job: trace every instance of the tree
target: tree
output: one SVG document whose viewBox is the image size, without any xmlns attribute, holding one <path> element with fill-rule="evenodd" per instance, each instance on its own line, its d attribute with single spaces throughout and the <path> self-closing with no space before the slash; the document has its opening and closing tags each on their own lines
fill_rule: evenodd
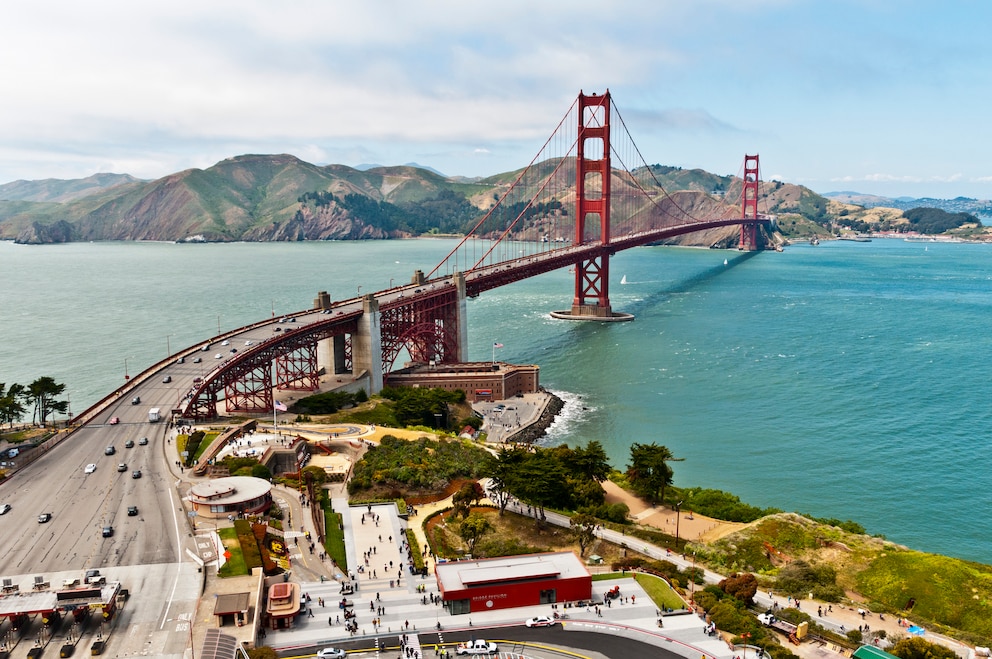
<svg viewBox="0 0 992 659">
<path fill-rule="evenodd" d="M 597 524 L 596 519 L 587 514 L 578 514 L 570 517 L 570 528 L 580 547 L 580 557 L 584 556 L 586 549 L 596 540 L 595 531 Z"/>
<path fill-rule="evenodd" d="M 471 504 L 476 503 L 485 496 L 481 486 L 478 482 L 467 482 L 453 495 L 452 500 L 455 514 L 463 517 L 467 517 L 470 511 Z"/>
<path fill-rule="evenodd" d="M 62 394 L 65 389 L 65 384 L 57 383 L 50 377 L 44 376 L 37 379 L 27 387 L 27 397 L 34 405 L 32 421 L 44 425 L 49 415 L 54 412 L 65 413 L 68 408 L 68 401 L 57 401 L 56 397 Z"/>
<path fill-rule="evenodd" d="M 568 484 L 567 471 L 555 457 L 553 451 L 538 448 L 534 454 L 524 454 L 528 457 L 518 468 L 512 483 L 513 492 L 522 500 L 538 508 L 537 523 L 540 528 L 546 520 L 544 511 L 547 506 L 562 509 L 568 509 L 570 505 L 570 490 Z"/>
<path fill-rule="evenodd" d="M 644 444 L 634 443 L 630 448 L 631 463 L 628 467 L 627 475 L 634 489 L 640 494 L 649 498 L 652 503 L 664 502 L 665 488 L 672 483 L 673 472 L 668 462 L 681 460 L 674 457 L 670 450 L 665 446 L 654 444 Z"/>
<path fill-rule="evenodd" d="M 735 573 L 724 579 L 717 585 L 726 593 L 746 603 L 750 604 L 757 591 L 757 581 L 754 575 L 750 573 Z"/>
<path fill-rule="evenodd" d="M 525 461 L 527 454 L 523 449 L 500 447 L 495 455 L 490 454 L 486 461 L 482 473 L 490 479 L 488 490 L 490 498 L 497 504 L 500 516 L 504 515 L 506 506 L 509 500 L 511 490 L 517 467 Z"/>
<path fill-rule="evenodd" d="M 574 473 L 601 483 L 606 480 L 612 470 L 605 450 L 599 441 L 591 440 L 583 447 L 578 447 L 571 450 L 571 454 L 565 457 L 568 466 Z"/>
<path fill-rule="evenodd" d="M 957 655 L 949 648 L 931 642 L 919 637 L 913 636 L 899 640 L 887 651 L 903 659 L 955 659 Z"/>
<path fill-rule="evenodd" d="M 465 541 L 468 546 L 468 553 L 473 553 L 477 542 L 487 533 L 494 528 L 484 516 L 477 514 L 471 514 L 464 519 L 459 526 L 458 532 L 461 539 Z"/>
<path fill-rule="evenodd" d="M 12 426 L 14 422 L 22 417 L 26 410 L 24 403 L 25 397 L 25 386 L 15 383 L 6 388 L 4 383 L 0 383 L 0 424 L 5 422 Z"/>
</svg>

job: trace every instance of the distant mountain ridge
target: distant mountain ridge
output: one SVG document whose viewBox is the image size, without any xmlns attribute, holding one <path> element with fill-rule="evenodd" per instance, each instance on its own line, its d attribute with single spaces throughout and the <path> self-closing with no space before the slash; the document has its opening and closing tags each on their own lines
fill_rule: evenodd
<svg viewBox="0 0 992 659">
<path fill-rule="evenodd" d="M 89 195 L 141 180 L 127 174 L 99 173 L 81 179 L 65 180 L 61 179 L 27 180 L 18 180 L 0 186 L 0 200 L 15 201 L 50 202 L 62 203 L 76 200 Z"/>
<path fill-rule="evenodd" d="M 535 241 L 556 231 L 556 219 L 574 198 L 575 162 L 538 162 L 529 168 L 482 178 L 446 177 L 424 166 L 371 166 L 363 170 L 339 164 L 315 165 L 288 154 L 265 155 L 247 154 L 223 160 L 210 167 L 177 172 L 155 180 L 141 180 L 125 174 L 99 174 L 76 180 L 17 181 L 0 186 L 0 238 L 30 244 L 111 240 L 143 240 L 191 242 L 345 240 L 403 238 L 428 234 L 465 234 L 516 181 L 522 196 L 510 211 L 524 215 L 510 238 Z M 876 206 L 883 198 L 863 199 L 863 206 L 826 198 L 804 187 L 779 181 L 762 181 L 758 211 L 776 216 L 777 225 L 773 234 L 763 234 L 764 239 L 778 244 L 788 239 L 828 238 L 845 232 L 958 230 L 957 238 L 992 239 L 976 219 L 963 213 L 951 219 L 930 215 L 912 220 L 895 208 L 895 200 Z M 668 225 L 673 217 L 731 217 L 740 212 L 740 178 L 657 164 L 612 176 L 613 192 L 641 199 L 643 206 L 628 219 L 640 227 Z M 735 226 L 684 235 L 665 242 L 705 246 L 736 246 Z M 538 203 L 525 203 L 529 195 L 545 189 L 555 190 L 555 197 Z M 504 229 L 494 226 L 488 228 L 494 237 Z M 856 193 L 833 193 L 851 200 Z"/>
<path fill-rule="evenodd" d="M 905 197 L 893 198 L 847 191 L 824 193 L 823 197 L 843 203 L 858 205 L 867 208 L 881 207 L 894 208 L 901 210 L 910 210 L 916 208 L 936 208 L 951 213 L 967 213 L 984 217 L 992 217 L 992 201 L 961 197 L 951 199 L 921 198 L 913 198 Z"/>
</svg>

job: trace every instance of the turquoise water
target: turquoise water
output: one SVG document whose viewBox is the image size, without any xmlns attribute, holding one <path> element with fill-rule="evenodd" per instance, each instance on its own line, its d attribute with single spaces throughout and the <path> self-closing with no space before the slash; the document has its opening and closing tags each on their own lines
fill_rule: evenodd
<svg viewBox="0 0 992 659">
<path fill-rule="evenodd" d="M 494 340 L 505 344 L 498 358 L 541 365 L 541 382 L 570 402 L 548 441 L 602 441 L 616 467 L 625 468 L 630 442 L 660 442 L 686 461 L 674 464 L 677 483 L 728 489 L 753 504 L 859 521 L 870 531 L 919 549 L 992 563 L 992 497 L 984 477 L 990 457 L 992 382 L 992 246 L 876 241 L 869 243 L 831 242 L 757 255 L 711 250 L 640 248 L 620 253 L 611 261 L 613 308 L 636 314 L 635 322 L 605 325 L 556 322 L 546 314 L 571 304 L 571 275 L 562 270 L 470 299 L 470 358 L 489 359 Z M 43 374 L 68 384 L 72 410 L 78 412 L 124 381 L 125 359 L 129 374 L 218 332 L 270 315 L 308 308 L 319 289 L 341 299 L 407 281 L 415 269 L 429 270 L 449 251 L 450 240 L 397 242 L 199 245 L 108 243 L 34 247 L 0 243 L 0 382 L 27 382 Z"/>
</svg>

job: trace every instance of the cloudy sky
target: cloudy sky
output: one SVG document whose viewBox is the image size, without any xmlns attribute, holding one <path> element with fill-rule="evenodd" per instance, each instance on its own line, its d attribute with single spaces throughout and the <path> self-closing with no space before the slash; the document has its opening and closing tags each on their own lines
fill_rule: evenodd
<svg viewBox="0 0 992 659">
<path fill-rule="evenodd" d="M 0 11 L 0 184 L 18 179 L 75 178 L 108 171 L 152 178 L 246 153 L 290 153 L 317 164 L 424 164 L 450 175 L 487 175 L 522 167 L 536 155 L 579 93 L 609 91 L 646 162 L 736 174 L 746 151 L 761 155 L 762 176 L 803 184 L 819 192 L 850 190 L 891 196 L 992 197 L 989 109 L 992 92 L 991 3 L 985 0 L 555 0 L 481 2 L 469 0 L 168 0 L 9 0 Z"/>
</svg>

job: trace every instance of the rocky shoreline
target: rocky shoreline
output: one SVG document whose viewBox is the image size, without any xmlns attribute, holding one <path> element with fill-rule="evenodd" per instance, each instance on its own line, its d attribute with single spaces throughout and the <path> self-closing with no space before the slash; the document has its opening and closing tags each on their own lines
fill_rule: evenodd
<svg viewBox="0 0 992 659">
<path fill-rule="evenodd" d="M 509 443 L 524 443 L 531 444 L 545 436 L 547 431 L 563 408 L 565 404 L 559 397 L 546 390 L 541 390 L 548 399 L 541 414 L 537 420 L 518 431 L 507 437 L 505 441 Z"/>
</svg>

